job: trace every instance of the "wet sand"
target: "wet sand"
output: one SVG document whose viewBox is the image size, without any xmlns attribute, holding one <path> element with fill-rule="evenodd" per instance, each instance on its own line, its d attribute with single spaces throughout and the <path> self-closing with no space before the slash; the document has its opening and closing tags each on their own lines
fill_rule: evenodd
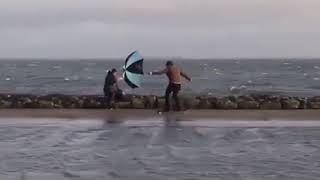
<svg viewBox="0 0 320 180">
<path fill-rule="evenodd" d="M 159 127 L 163 126 L 168 122 L 174 121 L 185 127 L 248 127 L 320 127 L 320 110 L 297 110 L 293 111 L 275 110 L 234 110 L 230 111 L 222 110 L 195 110 L 177 113 L 165 113 L 159 114 L 157 111 L 151 110 L 71 110 L 33 109 L 28 109 L 18 110 L 10 109 L 8 110 L 0 110 L 0 124 L 5 125 L 3 124 L 13 123 L 17 125 L 28 124 L 46 124 L 70 122 L 75 121 L 79 124 L 95 124 L 116 123 L 120 123 L 126 126 L 135 127 Z"/>
<path fill-rule="evenodd" d="M 111 117 L 121 120 L 147 120 L 158 119 L 162 117 L 166 117 L 171 116 L 178 117 L 182 121 L 191 121 L 202 120 L 204 119 L 213 121 L 226 120 L 265 121 L 277 120 L 298 121 L 320 121 L 320 110 L 191 110 L 183 112 L 173 113 L 175 112 L 167 113 L 163 113 L 159 114 L 156 110 L 101 110 L 57 109 L 0 109 L 0 117 L 5 118 L 55 118 L 78 119 L 103 119 Z"/>
<path fill-rule="evenodd" d="M 124 110 L 118 111 L 96 110 L 0 110 L 0 180 L 41 180 L 46 179 L 63 180 L 94 180 L 115 179 L 124 180 L 141 179 L 160 180 L 164 179 L 179 180 L 195 179 L 204 180 L 215 179 L 220 180 L 249 179 L 274 179 L 285 180 L 300 179 L 316 180 L 320 175 L 320 164 L 318 160 L 320 156 L 320 111 L 188 111 L 184 113 L 173 113 L 158 115 L 155 111 L 145 110 Z"/>
<path fill-rule="evenodd" d="M 202 121 L 188 121 L 184 122 L 168 121 L 148 126 L 130 124 L 138 121 L 128 121 L 124 123 L 102 123 L 96 120 L 60 121 L 48 120 L 44 118 L 37 119 L 47 123 L 15 123 L 10 121 L 6 123 L 0 122 L 0 180 L 103 180 L 107 179 L 128 180 L 138 180 L 142 179 L 155 180 L 189 180 L 193 179 L 202 180 L 266 179 L 275 180 L 317 180 L 320 175 L 320 128 L 314 127 L 261 127 L 257 128 L 231 127 L 227 128 L 201 127 L 197 125 L 188 126 L 182 125 L 185 123 Z"/>
</svg>

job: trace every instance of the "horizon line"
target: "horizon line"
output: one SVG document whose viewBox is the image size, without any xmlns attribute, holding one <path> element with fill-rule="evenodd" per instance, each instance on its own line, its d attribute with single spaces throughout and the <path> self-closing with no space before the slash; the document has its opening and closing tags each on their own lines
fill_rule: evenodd
<svg viewBox="0 0 320 180">
<path fill-rule="evenodd" d="M 246 57 L 224 57 L 200 58 L 202 57 L 197 58 L 189 57 L 191 58 L 185 57 L 151 57 L 145 56 L 144 59 L 155 60 L 166 60 L 170 59 L 175 60 L 320 60 L 320 57 Z M 49 57 L 0 57 L 0 61 L 17 60 L 22 60 L 26 61 L 31 60 L 58 60 L 71 61 L 92 60 L 105 60 L 109 61 L 122 60 L 126 59 L 126 57 L 82 57 L 84 58 L 78 57 L 55 57 L 57 58 Z"/>
</svg>

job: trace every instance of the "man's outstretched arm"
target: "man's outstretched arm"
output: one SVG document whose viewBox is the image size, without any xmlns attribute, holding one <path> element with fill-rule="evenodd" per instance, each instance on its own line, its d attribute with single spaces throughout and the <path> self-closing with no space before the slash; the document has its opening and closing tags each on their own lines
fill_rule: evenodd
<svg viewBox="0 0 320 180">
<path fill-rule="evenodd" d="M 181 73 L 180 73 L 182 77 L 183 77 L 189 81 L 191 81 L 191 79 L 188 75 L 181 71 Z"/>
<path fill-rule="evenodd" d="M 148 73 L 151 75 L 162 75 L 167 73 L 167 69 L 164 69 L 160 71 L 155 71 Z"/>
</svg>

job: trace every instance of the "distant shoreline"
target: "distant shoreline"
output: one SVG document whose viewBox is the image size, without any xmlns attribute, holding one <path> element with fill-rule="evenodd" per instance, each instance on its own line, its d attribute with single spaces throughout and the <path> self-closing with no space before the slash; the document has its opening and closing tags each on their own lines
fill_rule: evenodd
<svg viewBox="0 0 320 180">
<path fill-rule="evenodd" d="M 284 61 L 313 61 L 320 60 L 320 58 L 301 57 L 295 58 L 282 57 L 268 58 L 258 58 L 260 57 L 255 58 L 249 57 L 251 58 L 235 58 L 237 57 L 231 58 L 186 58 L 166 57 L 145 57 L 144 59 L 152 61 L 164 61 L 169 59 L 175 61 L 191 61 L 195 60 L 204 61 L 249 61 L 259 60 Z M 0 61 L 99 61 L 97 62 L 104 61 L 124 61 L 126 57 L 105 58 L 101 57 L 95 58 L 76 58 L 78 57 L 73 58 L 69 57 L 65 58 L 17 58 L 8 58 L 2 57 L 4 58 L 0 58 Z"/>
</svg>

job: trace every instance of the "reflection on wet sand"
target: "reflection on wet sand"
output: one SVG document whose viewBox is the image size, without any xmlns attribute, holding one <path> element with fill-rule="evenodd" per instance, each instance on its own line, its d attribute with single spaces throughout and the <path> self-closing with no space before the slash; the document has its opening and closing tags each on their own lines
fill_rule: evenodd
<svg viewBox="0 0 320 180">
<path fill-rule="evenodd" d="M 30 123 L 26 122 L 22 125 L 14 122 L 0 123 L 0 178 L 8 179 L 23 174 L 27 180 L 33 177 L 43 177 L 48 174 L 52 177 L 62 177 L 68 180 L 114 179 L 126 180 L 131 179 L 197 179 L 201 180 L 216 179 L 232 180 L 237 179 L 262 179 L 260 178 L 285 180 L 298 179 L 317 179 L 320 175 L 318 159 L 320 159 L 320 130 L 316 127 L 267 127 L 257 127 L 253 128 L 239 127 L 220 128 L 200 126 L 179 120 L 179 116 L 170 114 L 159 117 L 155 122 L 147 119 L 143 121 L 123 121 L 107 115 L 103 121 L 84 120 L 60 121 L 46 121 L 46 125 L 39 123 Z"/>
</svg>

